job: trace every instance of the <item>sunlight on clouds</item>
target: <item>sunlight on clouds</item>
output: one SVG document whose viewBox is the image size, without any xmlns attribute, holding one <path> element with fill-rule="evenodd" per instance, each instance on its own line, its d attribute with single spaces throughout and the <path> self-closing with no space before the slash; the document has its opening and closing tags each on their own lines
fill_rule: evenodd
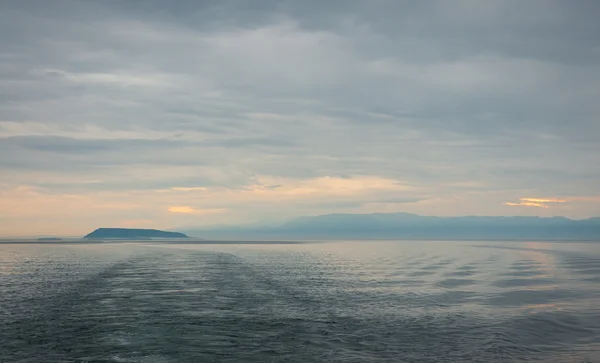
<svg viewBox="0 0 600 363">
<path fill-rule="evenodd" d="M 533 207 L 546 208 L 550 208 L 549 203 L 566 203 L 567 200 L 555 198 L 519 198 L 520 202 L 514 203 L 516 202 L 506 202 L 503 204 L 510 206 L 518 206 Z"/>
<path fill-rule="evenodd" d="M 524 202 L 539 203 L 563 203 L 567 202 L 566 200 L 554 198 L 520 198 L 520 200 Z"/>
<path fill-rule="evenodd" d="M 172 206 L 168 208 L 168 211 L 174 213 L 195 213 L 197 212 L 195 209 L 188 206 Z"/>
<path fill-rule="evenodd" d="M 92 189 L 67 193 L 47 187 L 22 184 L 0 183 L 0 219 L 11 221 L 0 226 L 0 235 L 17 235 L 23 231 L 30 233 L 84 234 L 100 226 L 112 226 L 167 229 L 182 226 L 203 226 L 270 221 L 280 222 L 297 216 L 312 214 L 347 213 L 402 212 L 426 214 L 434 207 L 437 215 L 460 215 L 480 207 L 481 195 L 491 196 L 487 190 L 473 196 L 472 192 L 443 194 L 438 190 L 430 191 L 427 186 L 410 184 L 400 180 L 371 175 L 363 175 L 342 177 L 326 176 L 315 178 L 287 178 L 263 175 L 249 178 L 244 185 L 226 187 L 222 185 L 207 184 L 203 187 L 184 183 L 174 183 L 163 189 L 130 189 L 117 192 Z M 515 207 L 531 207 L 521 212 L 530 215 L 552 215 L 560 211 L 570 217 L 585 218 L 596 215 L 598 196 L 578 196 L 559 198 L 543 198 L 525 197 L 515 201 L 503 203 L 507 196 L 499 193 L 489 209 L 482 212 L 491 215 L 501 215 L 505 212 L 494 210 L 500 205 Z M 59 225 L 61 220 L 69 220 L 71 225 Z M 572 208 L 559 208 L 562 204 Z"/>
<path fill-rule="evenodd" d="M 512 206 L 521 206 L 534 207 L 549 208 L 548 206 L 540 203 L 526 202 L 514 203 L 510 202 L 506 202 L 505 205 Z"/>
<path fill-rule="evenodd" d="M 350 178 L 331 177 L 327 176 L 318 178 L 301 180 L 273 178 L 264 177 L 258 179 L 258 183 L 250 187 L 241 194 L 252 194 L 267 197 L 271 196 L 286 197 L 329 196 L 348 196 L 365 194 L 383 191 L 407 191 L 413 188 L 401 184 L 397 181 L 392 179 L 387 179 L 375 176 L 358 176 Z"/>
<path fill-rule="evenodd" d="M 226 212 L 226 209 L 221 208 L 211 209 L 197 209 L 187 206 L 172 206 L 168 208 L 168 211 L 172 213 L 193 214 L 203 214 L 222 213 Z"/>
</svg>

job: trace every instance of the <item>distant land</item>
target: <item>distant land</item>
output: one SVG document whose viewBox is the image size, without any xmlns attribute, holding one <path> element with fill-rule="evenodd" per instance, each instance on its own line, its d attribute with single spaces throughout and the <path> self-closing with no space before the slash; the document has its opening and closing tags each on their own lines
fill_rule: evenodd
<svg viewBox="0 0 600 363">
<path fill-rule="evenodd" d="M 37 241 L 61 241 L 64 239 L 53 237 L 41 237 L 43 238 L 38 238 Z"/>
<path fill-rule="evenodd" d="M 446 217 L 427 216 L 405 213 L 377 213 L 373 214 L 333 214 L 310 217 L 300 217 L 282 225 L 270 227 L 228 227 L 197 229 L 191 228 L 184 230 L 189 233 L 200 234 L 205 238 L 218 239 L 387 239 L 480 240 L 585 240 L 600 241 L 600 218 L 592 218 L 580 220 L 569 219 L 564 217 L 506 217 L 484 216 Z"/>
<path fill-rule="evenodd" d="M 164 231 L 153 229 L 139 229 L 117 228 L 99 228 L 83 237 L 85 239 L 122 239 L 133 240 L 159 238 L 173 238 L 177 239 L 182 238 L 189 238 L 186 234 L 175 232 Z"/>
</svg>

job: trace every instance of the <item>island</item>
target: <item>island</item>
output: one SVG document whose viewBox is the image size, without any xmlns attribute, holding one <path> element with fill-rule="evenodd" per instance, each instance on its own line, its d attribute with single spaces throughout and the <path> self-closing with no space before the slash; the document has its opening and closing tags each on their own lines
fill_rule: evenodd
<svg viewBox="0 0 600 363">
<path fill-rule="evenodd" d="M 37 241 L 62 241 L 62 239 L 61 238 L 49 237 L 40 237 L 42 238 L 38 238 Z"/>
<path fill-rule="evenodd" d="M 153 229 L 140 229 L 118 228 L 99 228 L 83 237 L 85 239 L 115 239 L 138 240 L 144 240 L 156 238 L 165 239 L 174 239 L 189 238 L 186 234 L 175 232 L 164 231 Z"/>
</svg>

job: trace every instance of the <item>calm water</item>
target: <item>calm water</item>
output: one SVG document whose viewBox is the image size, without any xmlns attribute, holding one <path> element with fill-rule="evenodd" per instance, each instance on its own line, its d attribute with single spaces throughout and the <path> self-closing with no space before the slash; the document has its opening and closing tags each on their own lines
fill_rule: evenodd
<svg viewBox="0 0 600 363">
<path fill-rule="evenodd" d="M 600 362 L 600 244 L 587 243 L 495 242 L 337 242 L 333 243 L 216 245 L 174 244 L 54 244 L 46 245 L 0 244 L 0 362 L 462 362 Z"/>
</svg>

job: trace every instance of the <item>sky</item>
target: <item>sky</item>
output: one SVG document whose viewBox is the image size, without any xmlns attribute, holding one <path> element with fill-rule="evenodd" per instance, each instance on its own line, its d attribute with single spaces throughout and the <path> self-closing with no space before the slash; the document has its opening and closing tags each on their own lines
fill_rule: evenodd
<svg viewBox="0 0 600 363">
<path fill-rule="evenodd" d="M 428 215 L 528 215 L 585 218 L 600 215 L 600 1 L 535 1 L 265 0 L 158 0 L 136 1 L 106 0 L 8 0 L 0 2 L 0 236 L 79 235 L 98 227 L 167 228 L 258 223 L 278 223 L 298 216 L 337 213 L 407 212 Z"/>
</svg>

